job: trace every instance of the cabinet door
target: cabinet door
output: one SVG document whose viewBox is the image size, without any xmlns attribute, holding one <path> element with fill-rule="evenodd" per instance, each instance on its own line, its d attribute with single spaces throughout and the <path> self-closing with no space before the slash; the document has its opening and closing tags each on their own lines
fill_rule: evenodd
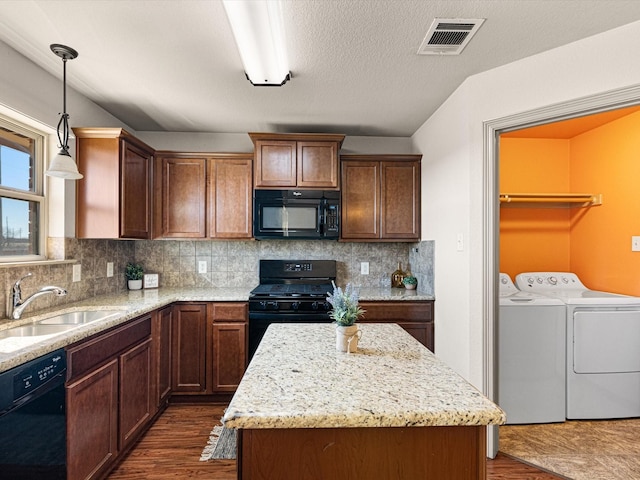
<svg viewBox="0 0 640 480">
<path fill-rule="evenodd" d="M 69 479 L 84 479 L 101 478 L 107 470 L 118 452 L 118 360 L 114 359 L 100 368 L 94 370 L 67 386 L 67 466 Z"/>
<path fill-rule="evenodd" d="M 346 239 L 377 239 L 380 235 L 380 197 L 379 162 L 354 161 L 354 162 L 342 162 L 342 189 L 341 238 Z"/>
<path fill-rule="evenodd" d="M 252 158 L 246 159 L 209 159 L 209 201 L 208 205 L 209 213 L 209 234 L 210 238 L 229 239 L 252 238 L 252 212 L 253 208 L 252 197 L 253 190 L 252 175 Z"/>
<path fill-rule="evenodd" d="M 172 335 L 173 346 L 172 351 L 172 377 L 173 393 L 199 394 L 206 392 L 206 346 L 207 342 L 206 333 L 206 304 L 180 304 L 175 307 L 173 314 Z"/>
<path fill-rule="evenodd" d="M 127 238 L 151 239 L 151 172 L 152 154 L 132 144 L 125 140 L 121 140 L 120 214 L 120 237 Z"/>
<path fill-rule="evenodd" d="M 338 189 L 338 146 L 336 142 L 325 142 L 297 141 L 297 186 L 300 188 L 317 188 Z"/>
<path fill-rule="evenodd" d="M 271 187 L 275 188 L 282 187 L 296 187 L 296 182 L 297 161 L 296 158 L 296 141 L 274 140 L 261 140 L 255 142 L 255 187 L 267 188 Z"/>
<path fill-rule="evenodd" d="M 152 340 L 150 338 L 144 342 L 131 348 L 120 356 L 120 450 L 125 449 L 131 441 L 135 439 L 151 418 L 152 412 Z"/>
<path fill-rule="evenodd" d="M 381 238 L 388 239 L 419 240 L 420 234 L 420 164 L 416 162 L 381 162 Z"/>
<path fill-rule="evenodd" d="M 397 323 L 415 338 L 433 352 L 434 350 L 434 301 L 363 301 L 359 303 L 366 313 L 360 322 L 364 323 Z"/>
<path fill-rule="evenodd" d="M 206 234 L 205 215 L 206 195 L 205 191 L 206 179 L 206 158 L 162 158 L 162 237 L 204 238 Z"/>
<path fill-rule="evenodd" d="M 213 381 L 214 383 L 213 388 L 214 392 L 234 392 L 238 386 L 246 368 L 247 352 L 246 343 L 247 345 L 247 324 L 238 322 L 234 323 L 223 323 L 213 322 Z"/>
<path fill-rule="evenodd" d="M 157 312 L 154 318 L 153 334 L 154 344 L 155 372 L 155 396 L 156 406 L 159 407 L 166 403 L 171 392 L 171 374 L 172 342 L 172 307 L 166 307 Z"/>
</svg>

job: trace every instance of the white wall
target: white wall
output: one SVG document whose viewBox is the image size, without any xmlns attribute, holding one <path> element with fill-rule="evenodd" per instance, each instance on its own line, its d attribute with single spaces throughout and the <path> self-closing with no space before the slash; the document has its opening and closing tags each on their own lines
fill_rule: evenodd
<svg viewBox="0 0 640 480">
<path fill-rule="evenodd" d="M 423 198 L 422 238 L 435 240 L 436 354 L 480 389 L 483 384 L 483 257 L 485 249 L 483 243 L 483 188 L 486 181 L 483 170 L 483 122 L 621 88 L 640 85 L 640 62 L 635 61 L 640 30 L 640 21 L 626 26 L 468 78 L 413 136 L 415 147 L 424 154 L 422 172 Z M 456 236 L 462 232 L 465 240 L 464 252 L 456 252 Z"/>
<path fill-rule="evenodd" d="M 0 114 L 19 120 L 51 136 L 48 146 L 49 152 L 57 153 L 57 141 L 56 128 L 62 108 L 63 89 L 61 80 L 45 71 L 1 41 L 0 43 Z M 49 197 L 49 237 L 73 237 L 75 233 L 75 182 L 46 177 L 46 190 Z M 67 86 L 67 111 L 70 115 L 70 126 L 88 126 L 127 127 L 123 123 L 83 96 Z M 73 75 L 73 62 L 67 64 L 67 79 Z M 72 152 L 76 149 L 72 138 L 69 144 Z M 62 61 L 60 61 L 60 76 L 62 76 Z"/>
<path fill-rule="evenodd" d="M 158 150 L 168 150 L 190 152 L 253 152 L 253 145 L 248 133 L 200 133 L 178 132 L 150 132 L 146 131 L 135 133 L 141 140 Z M 380 154 L 384 153 L 407 154 L 416 153 L 410 137 L 380 137 L 346 136 L 342 146 L 341 153 L 355 153 Z"/>
</svg>

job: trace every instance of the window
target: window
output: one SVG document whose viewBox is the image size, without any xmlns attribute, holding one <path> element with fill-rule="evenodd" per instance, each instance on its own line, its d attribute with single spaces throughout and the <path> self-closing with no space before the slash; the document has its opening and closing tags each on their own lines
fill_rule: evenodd
<svg viewBox="0 0 640 480">
<path fill-rule="evenodd" d="M 43 134 L 0 116 L 0 262 L 36 260 L 44 259 L 44 226 L 45 199 L 43 191 L 43 178 L 44 134 Z"/>
</svg>

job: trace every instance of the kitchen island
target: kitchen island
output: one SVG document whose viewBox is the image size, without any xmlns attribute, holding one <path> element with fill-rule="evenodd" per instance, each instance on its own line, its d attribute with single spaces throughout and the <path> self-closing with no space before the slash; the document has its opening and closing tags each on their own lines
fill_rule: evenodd
<svg viewBox="0 0 640 480">
<path fill-rule="evenodd" d="M 505 413 L 438 359 L 433 354 L 396 324 L 360 324 L 363 334 L 357 354 L 336 352 L 334 326 L 330 324 L 275 324 L 270 326 L 224 415 L 223 421 L 226 427 L 238 429 L 238 477 L 242 479 L 443 479 L 484 479 L 486 474 L 486 425 L 504 424 Z"/>
</svg>

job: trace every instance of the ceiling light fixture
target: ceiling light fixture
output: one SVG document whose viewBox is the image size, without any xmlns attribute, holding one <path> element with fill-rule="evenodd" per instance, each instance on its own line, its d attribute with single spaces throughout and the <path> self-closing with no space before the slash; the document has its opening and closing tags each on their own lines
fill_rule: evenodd
<svg viewBox="0 0 640 480">
<path fill-rule="evenodd" d="M 245 70 L 246 78 L 255 86 L 283 86 L 291 77 L 286 53 L 285 38 L 281 5 L 280 0 L 222 0 L 226 11 Z"/>
<path fill-rule="evenodd" d="M 49 167 L 45 174 L 49 176 L 75 180 L 83 178 L 83 174 L 80 174 L 74 161 L 69 152 L 69 147 L 68 143 L 70 131 L 68 120 L 69 116 L 66 110 L 66 64 L 67 60 L 75 59 L 78 55 L 77 51 L 67 46 L 53 43 L 50 47 L 53 53 L 63 59 L 63 111 L 57 127 L 57 133 L 60 146 L 60 150 L 56 156 L 51 160 Z"/>
</svg>

